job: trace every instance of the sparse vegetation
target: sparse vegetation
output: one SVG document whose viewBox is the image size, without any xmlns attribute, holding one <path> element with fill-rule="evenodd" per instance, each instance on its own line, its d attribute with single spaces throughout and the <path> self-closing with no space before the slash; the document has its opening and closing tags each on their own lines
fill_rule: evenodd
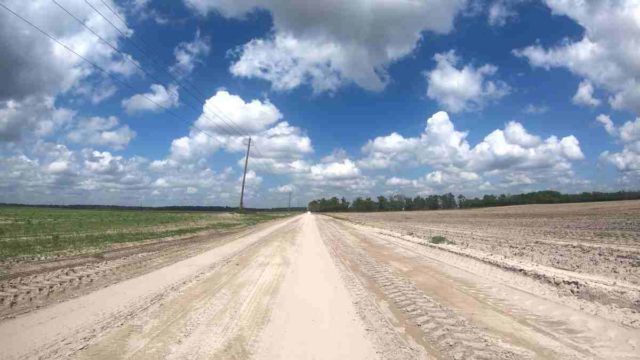
<svg viewBox="0 0 640 360">
<path fill-rule="evenodd" d="M 34 256 L 64 253 L 74 253 L 100 249 L 110 244 L 131 242 L 185 235 L 211 229 L 225 229 L 246 226 L 289 215 L 283 212 L 266 212 L 242 214 L 143 210 L 63 209 L 57 208 L 22 207 L 0 207 L 0 259 L 18 256 Z"/>
<path fill-rule="evenodd" d="M 435 236 L 431 237 L 430 242 L 430 243 L 435 244 L 444 244 L 448 243 L 446 237 L 437 235 L 439 236 Z"/>
</svg>

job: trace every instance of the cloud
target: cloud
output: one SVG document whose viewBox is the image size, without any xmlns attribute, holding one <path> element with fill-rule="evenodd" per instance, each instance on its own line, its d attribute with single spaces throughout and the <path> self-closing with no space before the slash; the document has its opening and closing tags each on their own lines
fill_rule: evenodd
<svg viewBox="0 0 640 360">
<path fill-rule="evenodd" d="M 491 3 L 488 9 L 487 18 L 490 26 L 498 27 L 505 26 L 509 20 L 515 19 L 517 16 L 517 12 L 513 8 L 516 3 L 521 1 L 507 0 L 496 0 Z"/>
<path fill-rule="evenodd" d="M 132 114 L 144 112 L 161 112 L 167 109 L 177 107 L 179 104 L 179 100 L 178 87 L 175 85 L 169 85 L 168 87 L 158 84 L 151 84 L 149 93 L 137 94 L 129 98 L 122 100 L 122 106 L 128 114 Z"/>
<path fill-rule="evenodd" d="M 0 76 L 3 80 L 0 84 L 0 101 L 20 101 L 29 97 L 54 97 L 61 93 L 65 93 L 82 85 L 85 89 L 84 93 L 91 96 L 94 80 L 101 79 L 103 75 L 81 59 L 58 45 L 7 11 L 1 11 L 0 16 Z M 100 41 L 92 34 L 50 1 L 42 0 L 24 2 L 16 0 L 4 1 L 9 8 L 33 22 L 89 60 L 113 73 L 128 76 L 136 72 L 135 66 L 123 58 L 114 50 Z M 122 36 L 89 7 L 84 4 L 74 2 L 66 4 L 69 10 L 110 43 L 117 44 Z M 107 0 L 108 5 L 114 6 L 111 0 Z"/>
<path fill-rule="evenodd" d="M 171 144 L 169 159 L 176 161 L 185 161 L 192 162 L 210 156 L 223 145 L 222 140 L 204 133 L 194 130 L 192 130 L 190 135 L 174 139 Z"/>
<path fill-rule="evenodd" d="M 538 44 L 515 50 L 516 55 L 527 59 L 532 66 L 548 69 L 555 67 L 564 68 L 588 81 L 595 86 L 610 92 L 609 103 L 614 109 L 625 109 L 640 113 L 640 53 L 638 45 L 640 38 L 640 28 L 637 17 L 640 12 L 640 3 L 635 0 L 605 1 L 547 0 L 545 2 L 555 15 L 565 15 L 585 29 L 581 39 L 575 41 L 565 40 L 552 48 L 544 48 Z M 586 104 L 594 104 L 586 96 Z"/>
<path fill-rule="evenodd" d="M 392 190 L 392 192 L 405 191 L 413 191 L 420 194 L 430 194 L 448 192 L 467 192 L 474 191 L 483 184 L 483 179 L 477 174 L 472 172 L 453 170 L 440 170 L 432 171 L 414 180 L 403 178 L 392 177 L 386 180 L 385 184 L 387 188 Z"/>
<path fill-rule="evenodd" d="M 616 128 L 611 119 L 610 116 L 604 114 L 600 114 L 596 119 L 600 124 L 602 124 L 608 134 L 612 136 L 617 136 L 618 134 L 617 128 Z"/>
<path fill-rule="evenodd" d="M 218 134 L 255 134 L 266 129 L 269 126 L 282 119 L 283 116 L 277 108 L 272 104 L 268 100 L 264 102 L 256 99 L 246 102 L 239 96 L 233 95 L 226 91 L 220 90 L 213 96 L 206 101 L 203 109 L 203 113 L 196 122 L 195 125 L 205 130 Z"/>
<path fill-rule="evenodd" d="M 276 174 L 296 173 L 308 170 L 308 165 L 303 158 L 313 152 L 313 149 L 310 138 L 302 132 L 302 130 L 283 121 L 268 129 L 251 137 L 255 144 L 251 160 L 253 167 L 263 171 Z M 244 138 L 240 137 L 232 137 L 228 142 L 226 149 L 231 152 L 244 152 L 245 149 Z"/>
<path fill-rule="evenodd" d="M 55 106 L 53 97 L 43 96 L 30 96 L 21 100 L 12 100 L 0 101 L 0 142 L 18 142 L 28 137 L 33 138 L 38 138 L 51 135 L 62 126 L 71 122 L 76 113 L 72 110 L 65 108 Z"/>
<path fill-rule="evenodd" d="M 597 121 L 602 124 L 607 133 L 619 141 L 622 145 L 622 150 L 618 152 L 605 151 L 600 155 L 600 159 L 604 161 L 613 164 L 625 177 L 631 175 L 637 179 L 640 171 L 640 117 L 633 121 L 627 121 L 621 127 L 616 127 L 611 119 L 608 115 L 601 114 L 597 117 Z"/>
<path fill-rule="evenodd" d="M 488 80 L 488 78 L 494 76 L 498 68 L 488 63 L 476 69 L 473 65 L 466 65 L 461 68 L 455 67 L 460 63 L 460 59 L 452 49 L 450 52 L 435 54 L 436 67 L 432 70 L 425 73 L 428 83 L 427 96 L 435 100 L 447 110 L 454 113 L 481 110 L 489 103 L 494 102 L 507 95 L 510 90 L 508 85 L 501 81 Z"/>
<path fill-rule="evenodd" d="M 309 176 L 314 179 L 323 181 L 328 180 L 335 180 L 355 178 L 361 175 L 360 171 L 356 164 L 348 159 L 346 159 L 340 162 L 322 163 L 311 166 Z"/>
<path fill-rule="evenodd" d="M 455 130 L 453 123 L 449 119 L 449 114 L 441 111 L 427 119 L 425 131 L 418 137 L 405 137 L 396 133 L 370 140 L 361 148 L 365 156 L 357 163 L 364 168 L 380 169 L 393 168 L 400 166 L 416 166 L 428 163 L 434 165 L 461 165 L 466 162 L 466 157 L 469 151 L 469 145 L 466 139 L 467 133 Z"/>
<path fill-rule="evenodd" d="M 305 190 L 302 196 L 310 199 L 314 197 L 325 196 L 329 194 L 337 196 L 345 196 L 350 197 L 358 195 L 369 194 L 376 184 L 376 180 L 370 178 L 362 173 L 360 169 L 355 162 L 349 159 L 344 159 L 340 161 L 330 162 L 322 162 L 311 165 L 307 171 L 293 174 L 292 178 L 297 187 Z"/>
<path fill-rule="evenodd" d="M 245 19 L 253 11 L 266 10 L 271 14 L 273 21 L 273 30 L 267 38 L 254 39 L 234 51 L 235 61 L 230 70 L 235 76 L 268 80 L 275 90 L 288 90 L 309 83 L 315 92 L 332 91 L 345 84 L 354 83 L 366 89 L 378 91 L 384 88 L 388 82 L 387 66 L 413 52 L 422 38 L 422 33 L 428 31 L 440 34 L 449 33 L 453 28 L 455 18 L 466 6 L 467 0 L 430 0 L 390 2 L 384 1 L 334 2 L 328 7 L 326 3 L 311 0 L 267 2 L 256 0 L 226 1 L 212 0 L 184 0 L 185 4 L 204 17 L 213 11 L 227 18 Z"/>
<path fill-rule="evenodd" d="M 210 44 L 209 46 L 210 39 L 207 37 L 201 37 L 199 29 L 198 30 L 193 41 L 189 42 L 181 42 L 174 50 L 175 64 L 170 67 L 170 72 L 176 76 L 181 77 L 185 77 L 191 74 L 197 64 L 203 62 L 203 58 L 209 54 L 210 50 Z"/>
<path fill-rule="evenodd" d="M 570 168 L 570 162 L 584 159 L 578 140 L 572 135 L 559 139 L 555 136 L 551 136 L 543 141 L 539 138 L 529 134 L 523 129 L 521 124 L 514 122 L 509 122 L 504 130 L 496 130 L 486 136 L 482 142 L 477 145 L 471 150 L 469 168 L 481 171 L 512 169 L 535 171 L 542 168 L 555 168 L 559 170 Z M 523 131 L 517 130 L 515 136 L 509 134 L 513 128 L 518 128 Z"/>
<path fill-rule="evenodd" d="M 29 148 L 9 150 L 4 152 L 0 159 L 0 202 L 81 204 L 164 205 L 236 205 L 240 185 L 239 174 L 229 167 L 220 172 L 213 171 L 206 162 L 198 161 L 193 163 L 162 161 L 152 161 L 136 156 L 128 157 L 115 155 L 108 151 L 101 151 L 89 148 L 76 151 L 70 149 L 63 145 L 39 141 Z M 263 179 L 254 172 L 250 172 L 247 177 L 248 185 L 248 199 L 255 205 L 260 201 L 258 190 Z"/>
<path fill-rule="evenodd" d="M 77 152 L 68 149 L 65 145 L 42 142 L 38 142 L 30 150 L 18 150 L 13 154 L 5 154 L 1 161 L 2 166 L 6 166 L 7 172 L 0 174 L 0 185 L 3 194 L 7 189 L 12 191 L 3 195 L 3 201 L 22 201 L 32 203 L 53 202 L 66 203 L 70 201 L 86 203 L 91 201 L 94 194 L 100 197 L 103 203 L 112 203 L 109 199 L 111 191 L 143 190 L 148 184 L 148 179 L 143 170 L 146 161 L 142 158 L 134 157 L 127 159 L 120 156 L 114 156 L 108 152 L 103 152 L 87 149 Z"/>
<path fill-rule="evenodd" d="M 572 102 L 577 105 L 582 105 L 586 106 L 595 107 L 599 105 L 601 101 L 593 96 L 594 90 L 593 85 L 587 80 L 583 80 L 579 85 L 577 90 L 575 94 L 572 99 Z"/>
<path fill-rule="evenodd" d="M 523 111 L 525 114 L 538 115 L 547 113 L 549 109 L 549 107 L 545 105 L 540 105 L 528 104 Z"/>
<path fill-rule="evenodd" d="M 281 120 L 283 116 L 276 106 L 267 100 L 263 101 L 255 99 L 248 101 L 221 89 L 206 101 L 201 115 L 188 135 L 173 140 L 168 158 L 173 161 L 185 161 L 192 162 L 208 157 L 220 149 L 233 153 L 245 154 L 247 144 L 247 137 L 252 136 L 252 149 L 250 159 L 251 167 L 257 170 L 275 174 L 289 174 L 309 171 L 310 164 L 303 158 L 313 152 L 311 140 L 301 129 Z M 244 164 L 244 155 L 237 160 L 240 167 Z"/>
<path fill-rule="evenodd" d="M 467 140 L 467 133 L 456 130 L 447 113 L 439 112 L 428 119 L 423 133 L 416 137 L 404 137 L 396 133 L 368 141 L 362 149 L 364 157 L 357 162 L 362 168 L 383 169 L 395 169 L 428 165 L 436 170 L 428 181 L 421 183 L 433 185 L 438 177 L 447 175 L 451 178 L 454 174 L 463 178 L 477 180 L 473 174 L 480 176 L 498 176 L 502 178 L 510 173 L 518 173 L 531 176 L 544 173 L 571 175 L 572 162 L 585 159 L 576 136 L 571 135 L 561 138 L 554 136 L 543 139 L 528 132 L 521 123 L 513 121 L 507 123 L 504 128 L 494 130 L 475 146 L 471 146 Z M 409 184 L 395 179 L 395 185 Z"/>
<path fill-rule="evenodd" d="M 394 177 L 392 177 L 387 179 L 385 183 L 387 186 L 394 187 L 408 187 L 410 186 L 417 187 L 418 185 L 416 180 L 412 180 L 404 178 Z"/>
<path fill-rule="evenodd" d="M 281 193 L 290 193 L 296 190 L 296 187 L 292 184 L 288 184 L 280 186 L 271 189 L 272 192 Z"/>
<path fill-rule="evenodd" d="M 99 117 L 94 117 L 79 121 L 77 125 L 67 134 L 67 138 L 73 142 L 88 145 L 110 147 L 116 149 L 122 149 L 127 146 L 130 141 L 136 136 L 135 132 L 125 125 L 119 127 L 119 122 L 117 117 L 112 116 L 107 118 Z"/>
</svg>

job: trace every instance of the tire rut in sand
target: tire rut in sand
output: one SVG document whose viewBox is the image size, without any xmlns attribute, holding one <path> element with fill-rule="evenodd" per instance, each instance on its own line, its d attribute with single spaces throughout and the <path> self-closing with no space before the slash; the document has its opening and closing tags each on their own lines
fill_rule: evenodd
<svg viewBox="0 0 640 360">
<path fill-rule="evenodd" d="M 405 319 L 418 328 L 426 343 L 433 347 L 437 352 L 436 357 L 459 359 L 518 359 L 529 358 L 533 356 L 529 351 L 506 344 L 493 337 L 476 327 L 447 307 L 443 306 L 416 287 L 412 281 L 398 274 L 390 267 L 375 260 L 359 249 L 350 244 L 344 237 L 348 236 L 331 224 L 324 222 L 328 234 L 327 238 L 336 249 L 337 253 L 351 261 L 365 277 L 369 279 L 379 291 L 383 298 L 399 311 Z"/>
<path fill-rule="evenodd" d="M 101 258 L 94 256 L 89 256 L 79 264 L 74 265 L 71 260 L 68 266 L 57 266 L 51 269 L 47 269 L 47 262 L 43 264 L 39 270 L 16 275 L 0 280 L 0 319 L 19 315 L 44 306 L 78 296 L 126 279 L 140 275 L 192 256 L 211 248 L 223 245 L 248 231 L 242 231 L 237 233 L 217 234 L 219 237 L 212 235 L 208 238 L 201 236 L 183 240 L 182 242 L 174 241 L 135 246 L 106 253 Z"/>
<path fill-rule="evenodd" d="M 212 273 L 208 274 L 162 303 L 137 316 L 131 322 L 106 334 L 85 350 L 78 354 L 78 358 L 104 359 L 117 357 L 122 358 L 155 358 L 178 359 L 219 358 L 230 359 L 250 357 L 254 340 L 268 319 L 272 299 L 278 288 L 288 261 L 288 250 L 291 246 L 297 223 L 273 234 Z"/>
</svg>

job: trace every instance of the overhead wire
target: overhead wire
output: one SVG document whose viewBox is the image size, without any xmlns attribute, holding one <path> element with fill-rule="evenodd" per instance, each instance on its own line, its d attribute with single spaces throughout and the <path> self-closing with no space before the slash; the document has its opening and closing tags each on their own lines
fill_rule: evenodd
<svg viewBox="0 0 640 360">
<path fill-rule="evenodd" d="M 14 11 L 3 3 L 0 1 L 0 6 L 10 13 L 53 41 L 75 55 L 79 58 L 104 74 L 108 76 L 120 84 L 135 92 L 137 91 L 134 86 L 126 81 L 122 80 L 104 68 L 88 59 L 60 40 L 29 20 Z M 152 99 L 145 94 L 141 94 L 142 97 L 156 106 L 164 110 L 171 115 L 179 120 L 183 121 L 190 124 L 189 120 L 184 119 L 172 110 Z M 220 140 L 214 137 L 204 130 L 193 124 L 190 126 L 208 136 L 222 146 L 225 146 Z"/>
<path fill-rule="evenodd" d="M 87 5 L 123 36 L 123 38 L 139 51 L 142 55 L 155 65 L 156 69 L 161 69 L 175 82 L 200 104 L 204 107 L 203 115 L 210 120 L 212 120 L 207 113 L 206 109 L 215 117 L 222 121 L 224 127 L 236 135 L 242 137 L 248 137 L 252 135 L 243 132 L 236 123 L 216 106 L 212 104 L 207 104 L 206 95 L 201 91 L 192 83 L 185 79 L 186 82 L 190 84 L 191 88 L 186 85 L 169 71 L 164 69 L 169 65 L 160 60 L 156 61 L 152 56 L 147 53 L 151 50 L 145 50 L 134 41 L 110 20 L 88 0 L 83 0 Z M 110 6 L 104 0 L 100 0 L 103 5 L 120 20 L 128 30 L 129 26 L 123 18 Z M 259 147 L 254 145 L 254 151 L 261 157 L 265 156 L 260 152 Z M 198 95 L 193 94 L 197 91 Z M 164 66 L 158 66 L 159 63 Z M 213 108 L 213 110 L 207 108 Z"/>
<path fill-rule="evenodd" d="M 150 77 L 157 82 L 161 82 L 158 78 L 149 72 L 129 56 L 108 41 L 103 37 L 97 33 L 84 22 L 55 0 L 51 0 L 52 2 L 64 11 L 76 21 L 89 31 L 95 36 L 112 49 L 117 52 L 125 59 L 130 62 L 141 71 L 145 74 Z M 197 113 L 201 111 L 195 107 L 189 102 L 184 103 Z M 170 88 L 166 90 L 170 92 L 179 98 L 179 94 Z M 236 132 L 236 135 L 243 137 L 246 135 L 241 133 Z M 203 111 L 203 115 L 211 121 L 214 119 L 209 118 Z"/>
</svg>

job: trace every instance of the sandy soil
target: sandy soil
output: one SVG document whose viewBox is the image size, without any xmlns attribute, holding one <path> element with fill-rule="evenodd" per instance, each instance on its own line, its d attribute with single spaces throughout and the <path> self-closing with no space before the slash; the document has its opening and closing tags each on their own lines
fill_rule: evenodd
<svg viewBox="0 0 640 360">
<path fill-rule="evenodd" d="M 33 261 L 16 261 L 6 262 L 0 265 L 0 319 L 12 317 L 41 307 L 85 294 L 95 290 L 160 268 L 225 244 L 269 226 L 271 221 L 246 229 L 212 230 L 199 234 L 171 239 L 151 240 L 139 243 L 117 244 L 98 254 L 58 257 Z"/>
<path fill-rule="evenodd" d="M 198 248 L 197 253 L 56 304 L 50 304 L 0 321 L 0 358 L 171 359 L 511 359 L 640 359 L 640 330 L 626 324 L 606 307 L 585 299 L 568 299 L 557 292 L 557 286 L 462 253 L 453 252 L 440 246 L 426 246 L 417 238 L 319 215 L 307 214 L 257 227 L 214 246 Z"/>
<path fill-rule="evenodd" d="M 325 218 L 320 221 L 328 246 L 333 247 L 336 255 L 376 297 L 378 302 L 392 313 L 395 323 L 413 336 L 416 342 L 422 342 L 431 355 L 437 358 L 538 359 L 572 359 L 597 358 L 640 359 L 640 331 L 598 315 L 594 315 L 580 308 L 582 303 L 569 303 L 554 292 L 553 286 L 539 283 L 526 275 L 502 269 L 473 258 L 450 253 L 382 233 L 375 229 Z"/>
<path fill-rule="evenodd" d="M 322 241 L 314 217 L 308 216 L 304 219 L 298 244 L 293 254 L 293 263 L 283 284 L 280 296 L 275 303 L 271 321 L 265 330 L 256 353 L 256 359 L 373 359 L 377 357 L 372 344 L 368 339 L 348 292 Z"/>
<path fill-rule="evenodd" d="M 479 209 L 472 210 L 336 214 L 332 215 L 356 223 L 383 229 L 416 242 L 430 246 L 429 241 L 433 236 L 444 236 L 450 244 L 441 247 L 456 253 L 484 260 L 498 266 L 525 273 L 541 281 L 553 283 L 566 295 L 580 298 L 607 306 L 618 307 L 621 313 L 636 317 L 640 311 L 640 201 L 622 201 L 616 202 L 549 205 L 534 205 Z M 634 324 L 640 328 L 640 321 Z"/>
<path fill-rule="evenodd" d="M 352 213 L 335 215 L 353 221 L 427 239 L 433 236 L 444 236 L 461 247 L 467 247 L 509 258 L 516 258 L 535 262 L 539 264 L 577 272 L 606 276 L 621 281 L 640 284 L 640 201 L 617 201 L 613 202 L 573 204 L 512 206 L 467 210 L 457 210 L 378 213 Z"/>
</svg>

